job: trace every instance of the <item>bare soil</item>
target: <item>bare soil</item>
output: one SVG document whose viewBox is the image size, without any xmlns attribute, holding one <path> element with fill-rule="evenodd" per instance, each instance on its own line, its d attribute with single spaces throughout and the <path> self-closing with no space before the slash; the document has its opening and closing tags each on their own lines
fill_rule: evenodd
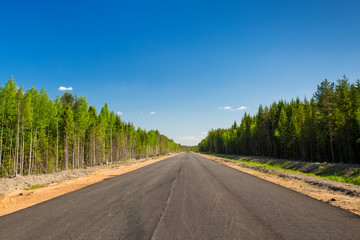
<svg viewBox="0 0 360 240">
<path fill-rule="evenodd" d="M 119 164 L 90 167 L 83 169 L 68 170 L 55 173 L 39 175 L 19 176 L 12 178 L 6 178 L 0 179 L 0 216 L 2 216 L 31 206 L 51 199 L 87 186 L 104 180 L 105 179 L 117 176 L 157 162 L 176 155 L 178 154 L 173 154 L 149 159 L 129 160 L 123 164 Z M 30 190 L 23 190 L 37 184 L 41 185 L 44 184 L 48 186 Z"/>
<path fill-rule="evenodd" d="M 255 166 L 251 166 L 238 162 L 230 161 L 223 158 L 196 153 L 199 155 L 244 172 L 293 190 L 295 191 L 322 201 L 341 208 L 356 214 L 360 216 L 360 186 L 320 178 L 296 173 L 291 173 L 277 169 L 267 169 Z"/>
</svg>

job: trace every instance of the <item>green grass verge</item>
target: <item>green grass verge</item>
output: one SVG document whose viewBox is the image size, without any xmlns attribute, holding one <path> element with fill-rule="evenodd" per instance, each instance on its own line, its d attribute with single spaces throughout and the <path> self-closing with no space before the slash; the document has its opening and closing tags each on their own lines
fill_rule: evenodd
<svg viewBox="0 0 360 240">
<path fill-rule="evenodd" d="M 305 173 L 300 171 L 288 169 L 281 166 L 275 163 L 270 164 L 264 163 L 252 162 L 251 160 L 247 159 L 234 159 L 222 158 L 231 161 L 237 162 L 241 162 L 246 165 L 251 166 L 255 166 L 264 168 L 269 169 L 276 169 L 292 173 L 294 173 L 312 176 L 330 180 L 341 182 L 348 183 L 356 185 L 360 185 L 360 176 L 354 177 L 346 177 L 333 175 L 329 176 L 318 175 L 310 173 Z"/>
<path fill-rule="evenodd" d="M 39 188 L 45 187 L 49 185 L 50 184 L 34 184 L 36 185 L 32 185 L 32 186 L 28 188 L 24 188 L 24 190 L 33 190 Z"/>
</svg>

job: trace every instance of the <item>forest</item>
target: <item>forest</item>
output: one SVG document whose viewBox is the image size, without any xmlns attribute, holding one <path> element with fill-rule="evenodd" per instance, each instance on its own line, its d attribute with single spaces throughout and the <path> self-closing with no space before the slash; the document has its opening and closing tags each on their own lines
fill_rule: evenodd
<svg viewBox="0 0 360 240">
<path fill-rule="evenodd" d="M 326 79 L 317 86 L 317 90 L 310 100 L 305 97 L 302 101 L 298 98 L 289 102 L 282 100 L 273 103 L 269 106 L 259 106 L 257 113 L 253 116 L 245 113 L 239 125 L 236 121 L 229 129 L 222 129 L 210 130 L 206 138 L 199 143 L 198 150 L 204 152 L 260 156 L 266 156 L 294 160 L 325 162 L 334 162 L 360 164 L 360 79 L 351 84 L 345 76 L 335 82 L 331 82 Z"/>
<path fill-rule="evenodd" d="M 26 91 L 21 87 L 17 87 L 15 80 L 11 76 L 6 85 L 0 87 L 0 116 L 1 120 L 0 141 L 0 177 L 7 177 L 19 175 L 49 173 L 64 170 L 117 162 L 132 158 L 146 157 L 165 154 L 171 152 L 183 151 L 185 147 L 175 143 L 170 139 L 154 130 L 147 131 L 140 128 L 135 129 L 132 123 L 124 123 L 120 117 L 110 110 L 106 102 L 99 114 L 94 106 L 89 106 L 86 97 L 73 95 L 67 92 L 53 100 L 49 98 L 49 95 L 43 87 L 39 92 L 34 86 Z"/>
</svg>

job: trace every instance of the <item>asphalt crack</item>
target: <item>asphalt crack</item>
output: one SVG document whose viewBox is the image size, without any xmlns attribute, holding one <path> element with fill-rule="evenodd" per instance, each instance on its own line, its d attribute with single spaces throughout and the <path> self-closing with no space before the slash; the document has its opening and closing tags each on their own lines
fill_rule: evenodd
<svg viewBox="0 0 360 240">
<path fill-rule="evenodd" d="M 165 206 L 161 214 L 158 222 L 152 235 L 150 239 L 156 239 L 155 237 L 157 234 L 158 228 L 161 222 L 162 222 L 165 215 L 165 213 L 167 210 L 168 209 L 172 194 L 178 178 L 180 174 L 184 164 L 184 161 L 182 161 L 182 164 L 178 171 L 178 172 L 171 187 L 167 201 Z"/>
</svg>

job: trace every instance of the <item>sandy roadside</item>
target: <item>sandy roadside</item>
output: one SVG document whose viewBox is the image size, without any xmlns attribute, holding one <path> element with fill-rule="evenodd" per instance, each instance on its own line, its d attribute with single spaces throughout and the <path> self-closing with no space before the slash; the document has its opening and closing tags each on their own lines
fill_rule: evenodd
<svg viewBox="0 0 360 240">
<path fill-rule="evenodd" d="M 257 177 L 279 185 L 311 197 L 341 208 L 356 214 L 360 216 L 360 197 L 347 195 L 339 191 L 330 190 L 330 189 L 317 186 L 306 183 L 300 180 L 286 178 L 271 174 L 262 172 L 256 170 L 243 167 L 239 166 L 234 163 L 225 161 L 218 157 L 210 156 L 205 154 L 195 153 L 203 157 L 210 159 L 219 163 L 225 165 L 252 175 Z M 338 184 L 338 182 L 335 183 Z"/>
<path fill-rule="evenodd" d="M 34 205 L 51 199 L 59 196 L 82 188 L 101 181 L 105 179 L 114 177 L 125 173 L 130 172 L 149 165 L 177 155 L 178 154 L 171 154 L 171 155 L 159 157 L 155 159 L 152 159 L 137 163 L 128 166 L 120 165 L 115 165 L 111 168 L 100 169 L 96 171 L 89 175 L 84 176 L 74 179 L 70 180 L 66 180 L 58 183 L 53 183 L 45 187 L 32 190 L 16 190 L 6 194 L 0 198 L 0 216 L 6 215 L 14 212 Z"/>
</svg>

